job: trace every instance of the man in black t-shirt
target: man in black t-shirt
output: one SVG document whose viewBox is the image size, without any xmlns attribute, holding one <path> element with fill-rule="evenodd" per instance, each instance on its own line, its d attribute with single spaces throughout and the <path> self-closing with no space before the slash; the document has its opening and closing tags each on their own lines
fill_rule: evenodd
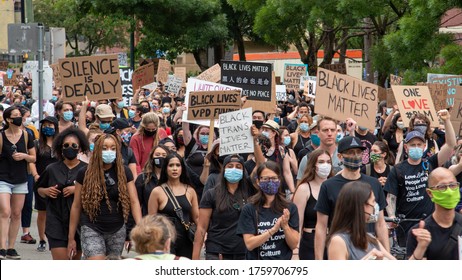
<svg viewBox="0 0 462 280">
<path fill-rule="evenodd" d="M 407 243 L 407 254 L 410 260 L 415 260 L 427 259 L 432 260 L 456 260 L 460 259 L 458 248 L 458 238 L 462 233 L 462 215 L 454 211 L 455 208 L 460 198 L 459 184 L 451 171 L 445 168 L 436 168 L 429 177 L 428 182 L 429 187 L 425 190 L 435 204 L 435 210 L 432 215 L 413 227 L 409 233 Z"/>
<path fill-rule="evenodd" d="M 388 229 L 384 220 L 383 210 L 386 206 L 386 200 L 381 186 L 377 179 L 360 173 L 360 168 L 362 164 L 362 153 L 365 148 L 357 137 L 347 136 L 338 142 L 338 157 L 345 168 L 339 174 L 327 180 L 322 183 L 315 209 L 317 212 L 317 221 L 315 231 L 315 259 L 319 260 L 323 258 L 324 254 L 327 229 L 334 214 L 335 205 L 340 191 L 346 183 L 354 181 L 360 181 L 368 183 L 371 186 L 380 209 L 380 213 L 377 223 L 374 224 L 367 230 L 375 233 L 378 239 L 387 250 L 389 249 Z"/>
<path fill-rule="evenodd" d="M 438 153 L 425 160 L 422 160 L 423 151 L 425 150 L 425 139 L 423 134 L 418 131 L 412 131 L 407 134 L 405 140 L 404 148 L 409 156 L 408 159 L 394 166 L 387 178 L 384 190 L 387 194 L 387 199 L 388 205 L 386 209 L 389 217 L 393 218 L 399 215 L 403 215 L 409 219 L 419 219 L 432 213 L 433 207 L 431 200 L 426 191 L 429 173 L 434 169 L 444 164 L 450 157 L 452 153 L 452 148 L 456 143 L 454 130 L 450 120 L 450 116 L 448 110 L 440 110 L 437 115 L 445 122 L 446 138 L 446 143 Z M 407 231 L 415 224 L 411 222 L 401 223 L 397 235 L 398 241 L 400 246 L 405 246 L 406 243 Z"/>
</svg>

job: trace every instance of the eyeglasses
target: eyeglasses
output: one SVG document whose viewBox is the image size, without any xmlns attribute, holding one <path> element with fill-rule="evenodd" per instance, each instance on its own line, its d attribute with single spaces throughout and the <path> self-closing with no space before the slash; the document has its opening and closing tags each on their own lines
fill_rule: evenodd
<svg viewBox="0 0 462 280">
<path fill-rule="evenodd" d="M 458 189 L 460 187 L 460 183 L 458 182 L 454 182 L 446 184 L 445 184 L 433 186 L 434 187 L 429 187 L 430 190 L 442 191 L 446 191 L 448 187 L 449 188 L 453 190 L 456 189 Z"/>
<path fill-rule="evenodd" d="M 275 182 L 279 181 L 279 177 L 260 177 L 260 181 L 265 182 L 267 182 L 272 181 L 270 182 Z"/>
<path fill-rule="evenodd" d="M 109 124 L 113 122 L 111 121 L 104 121 L 100 120 L 100 123 L 105 124 Z"/>
<path fill-rule="evenodd" d="M 79 145 L 75 143 L 70 143 L 72 144 L 66 143 L 64 143 L 63 145 L 63 149 L 64 148 L 66 149 L 70 147 L 74 149 L 78 149 L 79 147 Z"/>
</svg>

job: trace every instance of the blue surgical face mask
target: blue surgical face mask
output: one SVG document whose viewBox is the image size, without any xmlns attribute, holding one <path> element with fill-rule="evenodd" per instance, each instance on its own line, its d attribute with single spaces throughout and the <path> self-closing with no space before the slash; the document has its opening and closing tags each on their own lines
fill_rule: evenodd
<svg viewBox="0 0 462 280">
<path fill-rule="evenodd" d="M 414 160 L 418 160 L 418 159 L 422 158 L 423 154 L 423 149 L 418 147 L 413 147 L 409 148 L 409 157 Z"/>
<path fill-rule="evenodd" d="M 264 131 L 263 130 L 262 135 L 269 139 L 270 137 L 270 133 L 268 131 Z"/>
<path fill-rule="evenodd" d="M 75 114 L 71 111 L 65 111 L 63 114 L 63 119 L 66 121 L 71 121 L 73 119 L 74 115 Z"/>
<path fill-rule="evenodd" d="M 224 176 L 226 180 L 230 183 L 236 183 L 240 181 L 243 177 L 243 171 L 242 169 L 232 168 L 225 168 Z"/>
<path fill-rule="evenodd" d="M 99 125 L 100 129 L 104 131 L 110 127 L 110 123 L 100 123 Z"/>
<path fill-rule="evenodd" d="M 163 107 L 162 110 L 162 112 L 166 114 L 170 113 L 170 108 L 166 107 Z"/>
<path fill-rule="evenodd" d="M 340 133 L 337 133 L 336 139 L 336 143 L 337 143 L 344 137 L 344 133 L 342 132 L 338 132 Z"/>
<path fill-rule="evenodd" d="M 51 101 L 55 102 L 59 99 L 58 98 L 57 96 L 52 96 Z"/>
<path fill-rule="evenodd" d="M 129 110 L 129 114 L 128 112 L 129 118 L 134 118 L 135 117 L 135 113 L 137 113 L 133 110 Z"/>
<path fill-rule="evenodd" d="M 316 134 L 311 134 L 311 141 L 313 145 L 318 146 L 320 145 L 320 139 L 318 135 Z"/>
<path fill-rule="evenodd" d="M 280 117 L 274 117 L 273 119 L 275 122 L 279 124 L 280 120 Z"/>
<path fill-rule="evenodd" d="M 123 101 L 121 101 L 117 103 L 117 107 L 120 109 L 121 109 L 125 106 L 125 102 Z"/>
<path fill-rule="evenodd" d="M 208 140 L 209 136 L 207 135 L 199 135 L 199 139 L 200 143 L 204 145 L 208 144 Z"/>
<path fill-rule="evenodd" d="M 291 141 L 291 137 L 289 136 L 285 136 L 283 140 L 283 144 L 286 146 L 289 146 Z"/>
<path fill-rule="evenodd" d="M 93 152 L 95 144 L 94 143 L 90 143 L 89 146 L 90 151 Z"/>
<path fill-rule="evenodd" d="M 309 126 L 308 123 L 300 123 L 300 124 L 299 126 L 301 131 L 303 132 L 307 132 L 309 130 Z"/>
<path fill-rule="evenodd" d="M 104 151 L 102 151 L 102 158 L 104 163 L 106 164 L 110 164 L 114 162 L 116 158 L 116 151 L 108 150 Z"/>
</svg>

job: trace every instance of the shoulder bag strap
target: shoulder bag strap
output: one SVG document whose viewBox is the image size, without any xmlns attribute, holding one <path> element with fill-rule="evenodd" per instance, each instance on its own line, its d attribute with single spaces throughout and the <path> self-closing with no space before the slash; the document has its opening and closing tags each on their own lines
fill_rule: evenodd
<svg viewBox="0 0 462 280">
<path fill-rule="evenodd" d="M 190 227 L 189 226 L 184 220 L 182 209 L 173 193 L 172 192 L 170 188 L 167 184 L 162 184 L 161 186 L 166 194 L 169 200 L 171 200 L 174 207 L 175 214 L 176 214 L 179 219 L 180 219 L 182 224 L 186 227 Z"/>
<path fill-rule="evenodd" d="M 3 142 L 3 136 L 4 132 L 3 129 L 0 133 L 0 155 L 2 154 Z"/>
<path fill-rule="evenodd" d="M 462 218 L 458 216 L 456 212 L 456 216 L 454 218 L 454 226 L 451 232 L 450 237 L 446 244 L 442 250 L 443 255 L 450 255 L 451 251 L 454 247 L 454 246 L 458 247 L 458 237 L 462 232 Z"/>
</svg>

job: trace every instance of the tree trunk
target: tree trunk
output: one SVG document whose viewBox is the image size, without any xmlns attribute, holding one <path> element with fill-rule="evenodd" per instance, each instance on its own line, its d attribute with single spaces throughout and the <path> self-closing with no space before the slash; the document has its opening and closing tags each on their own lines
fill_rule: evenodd
<svg viewBox="0 0 462 280">
<path fill-rule="evenodd" d="M 364 59 L 366 74 L 365 81 L 372 83 L 374 82 L 374 76 L 371 57 L 370 56 L 370 49 L 372 46 L 372 36 L 369 30 L 371 30 L 368 28 L 372 27 L 372 23 L 370 18 L 366 18 L 366 29 L 367 27 L 366 33 L 364 36 Z"/>
<path fill-rule="evenodd" d="M 332 61 L 335 53 L 334 50 L 335 38 L 335 34 L 334 30 L 330 29 L 332 30 L 327 31 L 327 35 L 323 43 L 324 49 L 324 55 L 323 60 L 320 65 L 321 66 L 325 65 L 326 64 L 332 64 Z M 325 28 L 329 28 L 331 27 L 327 27 Z"/>
<path fill-rule="evenodd" d="M 201 71 L 204 71 L 209 68 L 208 67 L 207 58 L 207 54 L 206 50 L 202 49 L 197 50 L 193 51 L 193 55 L 195 59 L 198 66 L 200 67 Z"/>
<path fill-rule="evenodd" d="M 341 41 L 344 41 L 344 43 L 343 44 L 339 46 L 340 55 L 339 59 L 339 63 L 343 64 L 346 63 L 346 55 L 348 44 L 346 40 L 345 42 L 344 39 L 348 36 L 348 32 L 345 28 L 342 33 L 342 37 Z"/>
<path fill-rule="evenodd" d="M 240 62 L 241 61 L 246 61 L 245 51 L 245 47 L 244 40 L 242 35 L 238 36 L 236 36 L 235 41 L 237 45 L 239 57 Z"/>
</svg>

